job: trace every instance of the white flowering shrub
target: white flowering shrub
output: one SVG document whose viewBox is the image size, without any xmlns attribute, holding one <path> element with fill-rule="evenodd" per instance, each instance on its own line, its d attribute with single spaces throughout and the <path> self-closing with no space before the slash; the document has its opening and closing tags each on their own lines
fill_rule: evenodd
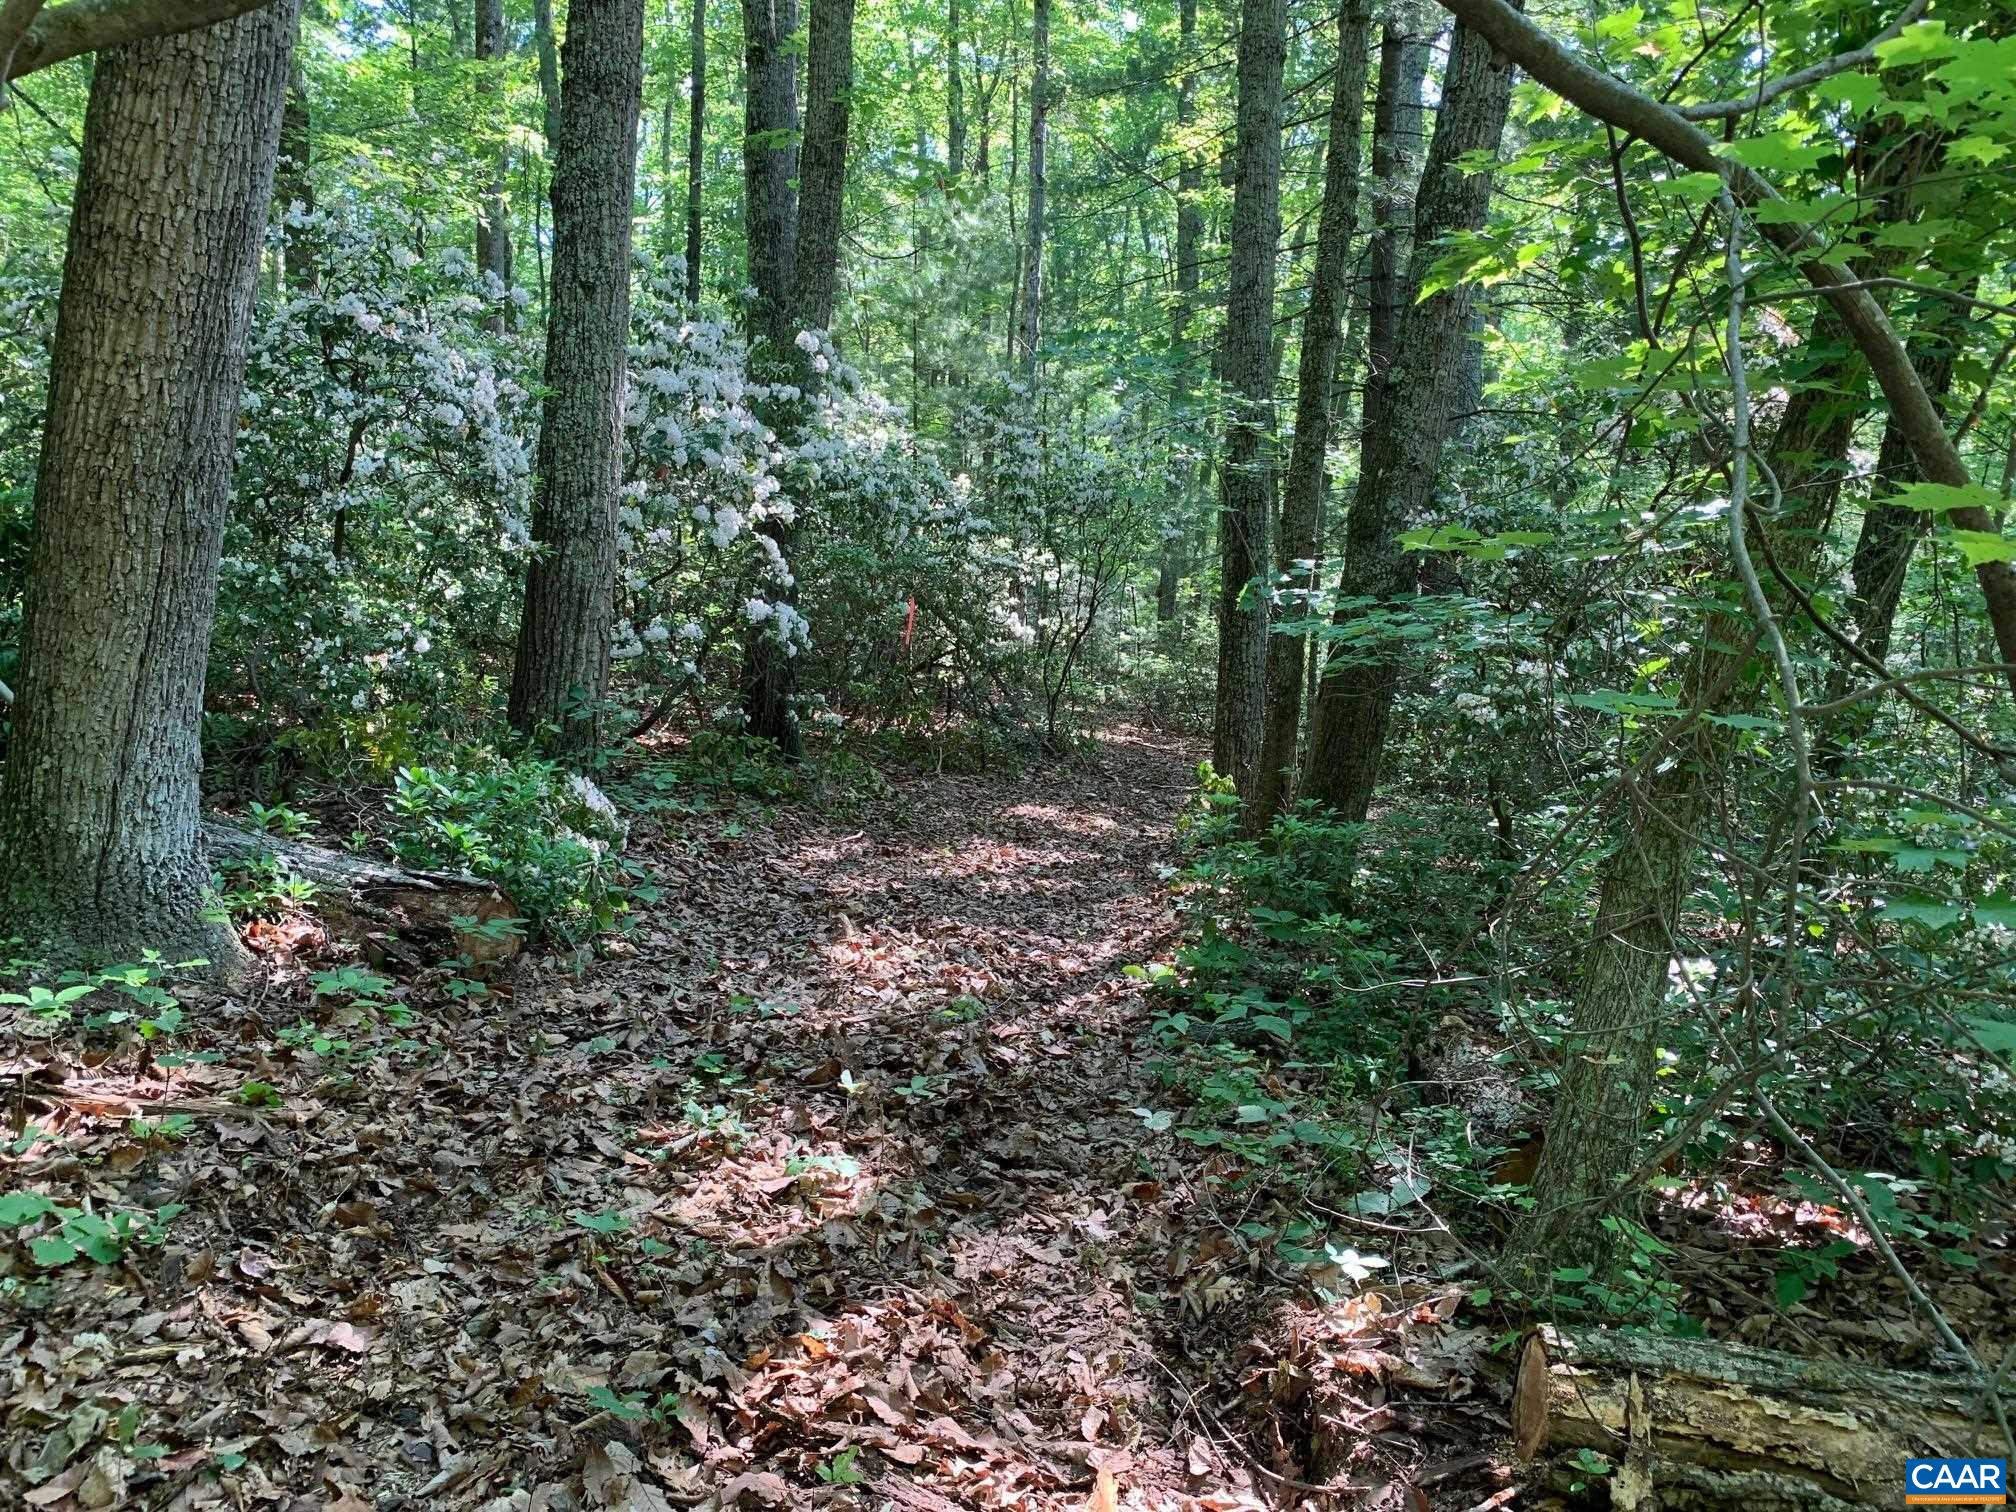
<svg viewBox="0 0 2016 1512">
<path fill-rule="evenodd" d="M 523 558 L 529 547 L 530 460 L 538 409 L 529 385 L 539 357 L 535 341 L 484 328 L 506 297 L 476 274 L 467 251 L 398 208 L 359 207 L 290 218 L 289 234 L 314 236 L 320 287 L 290 291 L 267 306 L 253 333 L 213 652 L 212 689 L 256 698 L 262 721 L 307 724 L 412 700 L 444 715 L 459 706 L 479 708 L 506 668 Z"/>
</svg>

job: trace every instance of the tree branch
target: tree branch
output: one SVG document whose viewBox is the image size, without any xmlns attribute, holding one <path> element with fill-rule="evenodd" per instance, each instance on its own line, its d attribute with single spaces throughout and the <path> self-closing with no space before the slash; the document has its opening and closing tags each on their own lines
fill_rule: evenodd
<svg viewBox="0 0 2016 1512">
<path fill-rule="evenodd" d="M 8 81 L 87 52 L 144 39 L 174 35 L 229 20 L 264 6 L 269 0 L 74 0 L 47 10 L 21 0 L 8 0 L 5 11 L 0 11 L 0 28 L 14 9 L 40 10 L 23 32 L 5 68 Z"/>
<path fill-rule="evenodd" d="M 20 42 L 42 8 L 43 0 L 5 0 L 0 5 L 0 81 L 12 77 L 11 66 Z"/>
<path fill-rule="evenodd" d="M 1443 9 L 1482 35 L 1535 79 L 1593 117 L 1637 136 L 1684 167 L 1721 176 L 1737 203 L 1749 206 L 1782 198 L 1768 181 L 1745 165 L 1719 155 L 1714 142 L 1680 114 L 1580 60 L 1502 0 L 1438 0 Z M 1959 488 L 1973 482 L 1902 342 L 1876 299 L 1849 273 L 1820 259 L 1826 244 L 1805 228 L 1773 223 L 1757 227 L 1761 234 L 1801 263 L 1806 278 L 1827 296 L 1864 356 L 1926 480 Z M 2003 662 L 2016 662 L 2016 571 L 2010 563 L 1983 561 L 1975 570 Z M 2000 533 L 1985 507 L 1969 504 L 1949 511 L 1953 523 L 1967 530 Z"/>
<path fill-rule="evenodd" d="M 1878 45 L 1895 38 L 1925 12 L 1929 0 L 1913 0 L 1891 24 L 1861 47 L 1814 64 L 1759 87 L 1754 93 L 1735 99 L 1678 107 L 1678 115 L 1691 122 L 1726 119 L 1755 111 L 1785 95 L 1874 61 Z"/>
</svg>

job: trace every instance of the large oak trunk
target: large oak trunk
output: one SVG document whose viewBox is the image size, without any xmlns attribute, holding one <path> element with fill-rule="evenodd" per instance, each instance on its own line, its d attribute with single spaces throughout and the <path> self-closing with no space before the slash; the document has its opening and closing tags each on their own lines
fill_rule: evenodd
<svg viewBox="0 0 2016 1512">
<path fill-rule="evenodd" d="M 97 57 L 69 238 L 35 501 L 34 539 L 22 634 L 23 672 L 0 799 L 0 928 L 62 953 L 126 956 L 148 947 L 234 964 L 239 950 L 228 928 L 201 918 L 209 873 L 198 838 L 201 705 L 255 282 L 272 185 L 298 0 L 280 3 L 207 29 L 106 50 Z"/>
<path fill-rule="evenodd" d="M 1565 1491 L 1579 1482 L 1592 1497 L 1607 1492 L 1613 1508 L 1816 1509 L 1897 1503 L 1906 1459 L 1993 1452 L 1975 1442 L 1980 1386 L 1963 1378 L 1873 1369 L 1848 1362 L 1807 1359 L 1729 1343 L 1607 1330 L 1542 1328 L 1528 1337 L 1522 1353 L 1513 1405 L 1515 1448 L 1524 1462 L 1548 1457 L 1547 1477 Z M 1608 1457 L 1615 1467 L 1608 1476 L 1558 1470 L 1555 1458 L 1582 1448 Z"/>
</svg>

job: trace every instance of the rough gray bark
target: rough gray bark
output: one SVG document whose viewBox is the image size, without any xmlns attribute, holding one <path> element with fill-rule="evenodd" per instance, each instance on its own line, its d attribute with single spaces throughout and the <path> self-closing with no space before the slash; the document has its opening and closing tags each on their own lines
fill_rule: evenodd
<svg viewBox="0 0 2016 1512">
<path fill-rule="evenodd" d="M 1674 110 L 1580 61 L 1503 0 L 1438 0 L 1445 10 L 1482 32 L 1535 79 L 1592 116 L 1631 133 L 1684 167 L 1724 177 L 1736 202 L 1746 206 L 1780 198 L 1772 185 L 1753 169 L 1717 154 L 1715 142 Z M 1758 223 L 1758 232 L 1800 263 L 1801 274 L 1824 294 L 1864 356 L 1926 480 L 1957 487 L 1970 486 L 1972 478 L 1945 426 L 1940 410 L 1920 381 L 1907 350 L 1876 299 L 1853 274 L 1824 259 L 1825 238 L 1808 226 Z M 1984 560 L 1974 570 L 2012 691 L 2016 689 L 2016 564 Z M 1997 527 L 1988 510 L 1978 504 L 1951 509 L 1947 517 L 1958 528 L 1994 533 Z"/>
<path fill-rule="evenodd" d="M 1450 434 L 1462 379 L 1475 287 L 1466 283 L 1438 291 L 1424 300 L 1412 299 L 1450 234 L 1482 229 L 1488 208 L 1491 174 L 1462 172 L 1455 160 L 1473 152 L 1495 152 L 1505 125 L 1512 67 L 1479 34 L 1459 25 L 1453 37 L 1439 111 L 1417 200 L 1405 300 L 1384 393 L 1363 428 L 1359 482 L 1348 514 L 1341 597 L 1396 605 L 1413 590 L 1412 567 L 1397 539 L 1433 497 L 1443 446 Z M 1314 714 L 1306 793 L 1350 822 L 1365 819 L 1382 758 L 1401 669 L 1397 659 L 1374 648 L 1356 648 L 1348 660 L 1325 671 Z M 1345 605 L 1337 611 L 1340 626 L 1362 612 Z"/>
<path fill-rule="evenodd" d="M 542 420 L 535 470 L 533 538 L 540 550 L 528 570 L 509 704 L 511 724 L 565 753 L 591 748 L 599 738 L 609 663 L 616 577 L 616 511 L 621 475 L 634 171 L 642 80 L 643 0 L 574 0 L 565 43 L 561 117 L 552 193 L 554 245 Z"/>
<path fill-rule="evenodd" d="M 688 303 L 697 306 L 701 295 L 706 54 L 706 25 L 705 0 L 692 0 L 689 43 L 690 57 L 690 85 L 687 152 L 685 272 L 685 290 Z"/>
<path fill-rule="evenodd" d="M 800 154 L 794 60 L 785 44 L 797 27 L 794 0 L 744 0 L 747 93 L 745 193 L 750 284 L 758 291 L 749 316 L 759 370 L 791 382 L 810 396 L 821 382 L 794 341 L 799 330 L 830 327 L 837 291 L 852 76 L 853 0 L 814 0 L 807 34 L 807 116 Z M 750 732 L 775 743 L 788 758 L 802 754 L 802 737 L 793 706 L 795 663 L 773 636 L 753 626 L 743 647 L 742 704 Z M 802 431 L 809 408 L 802 402 L 766 405 L 765 420 L 789 444 Z M 759 526 L 788 555 L 794 532 L 774 519 Z M 795 589 L 786 589 L 785 602 L 795 602 Z"/>
<path fill-rule="evenodd" d="M 0 932 L 51 945 L 51 955 L 131 956 L 144 948 L 206 956 L 227 971 L 244 959 L 229 927 L 202 919 L 209 874 L 199 837 L 200 713 L 247 343 L 299 0 L 280 0 L 265 10 L 198 31 L 106 49 L 93 72 L 52 360 L 22 632 L 22 670 L 0 798 Z"/>
<path fill-rule="evenodd" d="M 1282 497 L 1278 571 L 1282 581 L 1310 590 L 1317 586 L 1318 514 L 1324 485 L 1334 384 L 1360 187 L 1362 125 L 1371 21 L 1370 0 L 1346 0 L 1338 16 L 1338 60 L 1334 80 L 1322 206 L 1299 357 L 1295 432 Z M 1245 811 L 1249 829 L 1258 832 L 1287 806 L 1301 723 L 1302 682 L 1308 644 L 1304 636 L 1275 636 L 1269 646 L 1264 734 L 1254 794 Z"/>
<path fill-rule="evenodd" d="M 1279 185 L 1286 13 L 1282 0 L 1243 0 L 1237 62 L 1234 189 L 1222 371 L 1231 402 L 1221 474 L 1219 634 L 1213 736 L 1213 765 L 1250 799 L 1259 760 L 1269 621 L 1265 599 L 1249 588 L 1254 579 L 1269 573 L 1274 477 L 1272 405 L 1275 369 L 1272 329 L 1276 260 L 1281 221 Z"/>
<path fill-rule="evenodd" d="M 494 150 L 483 189 L 476 230 L 476 259 L 479 270 L 493 275 L 507 292 L 512 285 L 512 248 L 505 188 L 508 155 L 501 140 Z M 483 68 L 477 83 L 478 100 L 486 103 L 485 115 L 494 117 L 501 94 L 500 72 L 507 53 L 502 0 L 476 0 L 474 55 Z M 487 320 L 492 329 L 501 331 L 507 322 L 508 301 Z"/>
<path fill-rule="evenodd" d="M 1027 381 L 1034 383 L 1040 343 L 1047 183 L 1047 138 L 1050 101 L 1049 50 L 1051 0 L 1032 0 L 1032 73 L 1030 91 L 1028 152 L 1028 191 L 1018 345 L 1020 369 Z"/>
<path fill-rule="evenodd" d="M 795 323 L 804 328 L 825 331 L 831 326 L 836 301 L 853 74 L 852 55 L 855 0 L 813 0 L 808 30 L 806 118 L 800 165 L 797 222 L 792 256 L 791 295 Z"/>
<path fill-rule="evenodd" d="M 1886 660 L 1906 572 L 1917 542 L 1930 520 L 1927 514 L 1883 501 L 1905 486 L 1923 478 L 1906 436 L 1896 424 L 1885 424 L 1870 501 L 1865 508 L 1851 564 L 1852 606 L 1858 647 L 1879 662 Z M 1951 392 L 1957 355 L 1958 321 L 1935 318 L 1929 331 L 1914 334 L 1912 348 L 1920 380 L 1935 403 L 1942 403 Z M 1951 313 L 1942 304 L 1939 315 Z"/>
<path fill-rule="evenodd" d="M 797 0 L 743 0 L 745 59 L 744 82 L 745 144 L 744 148 L 745 214 L 748 280 L 756 292 L 748 314 L 752 340 L 765 345 L 758 360 L 781 368 L 787 363 L 797 328 L 793 324 L 791 283 L 796 235 L 800 126 L 794 54 L 787 45 L 798 26 Z"/>
</svg>

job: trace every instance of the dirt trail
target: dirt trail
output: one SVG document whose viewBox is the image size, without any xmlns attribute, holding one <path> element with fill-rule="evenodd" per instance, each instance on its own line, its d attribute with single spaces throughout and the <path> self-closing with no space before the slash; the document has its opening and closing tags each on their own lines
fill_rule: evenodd
<svg viewBox="0 0 2016 1512">
<path fill-rule="evenodd" d="M 37 1105 L 52 1133 L 7 1175 L 93 1209 L 185 1205 L 158 1240 L 105 1267 L 78 1263 L 43 1277 L 16 1260 L 0 1324 L 7 1422 L 0 1502 L 33 1490 L 38 1506 L 518 1507 L 837 1506 L 1078 1507 L 1110 1485 L 1125 1506 L 1248 1506 L 1249 1471 L 1193 1433 L 1199 1367 L 1185 1362 L 1201 1317 L 1230 1318 L 1248 1290 L 1233 1246 L 1213 1237 L 1166 1135 L 1149 1136 L 1137 1112 L 1157 1096 L 1138 1044 L 1150 1011 L 1125 966 L 1169 953 L 1176 929 L 1161 877 L 1193 755 L 1170 741 L 1120 729 L 1091 762 L 999 776 L 897 775 L 881 797 L 716 808 L 637 839 L 666 894 L 614 956 L 573 975 L 552 960 L 521 960 L 486 1002 L 427 1004 L 404 1032 L 316 1008 L 299 981 L 195 1012 L 172 1070 L 47 1039 L 14 1068 L 56 1089 Z M 181 1139 L 135 1139 L 129 1116 L 191 1115 Z M 247 1078 L 271 1085 L 269 1106 L 243 1104 Z"/>
</svg>

